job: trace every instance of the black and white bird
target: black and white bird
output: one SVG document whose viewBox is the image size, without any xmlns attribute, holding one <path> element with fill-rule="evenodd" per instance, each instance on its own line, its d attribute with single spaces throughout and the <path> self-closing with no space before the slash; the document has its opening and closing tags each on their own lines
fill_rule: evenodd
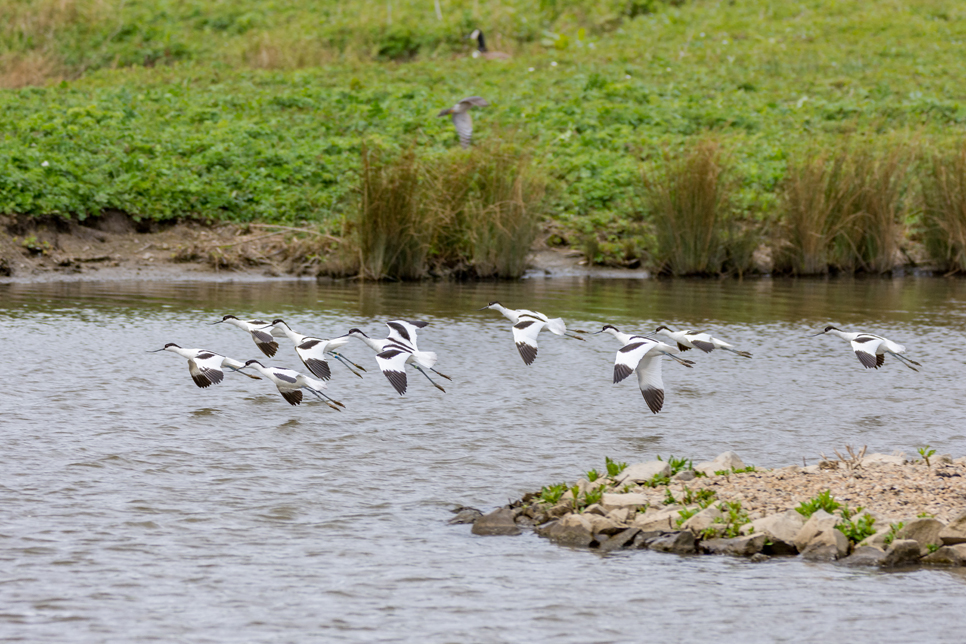
<svg viewBox="0 0 966 644">
<path fill-rule="evenodd" d="M 651 338 L 623 333 L 612 325 L 606 325 L 596 334 L 608 332 L 624 344 L 617 352 L 614 366 L 613 383 L 619 383 L 636 371 L 640 390 L 649 409 L 655 414 L 661 411 L 665 398 L 665 392 L 661 372 L 661 359 L 664 354 L 690 369 L 694 362 L 677 357 L 673 354 L 679 352 L 678 348 Z"/>
<path fill-rule="evenodd" d="M 568 332 L 564 321 L 560 318 L 551 319 L 541 313 L 522 309 L 508 309 L 498 302 L 494 301 L 478 310 L 492 309 L 499 312 L 513 324 L 512 329 L 514 341 L 525 364 L 530 365 L 535 361 L 538 349 L 537 337 L 544 328 L 557 335 L 584 340 L 575 333 L 585 333 L 581 331 Z"/>
<path fill-rule="evenodd" d="M 418 321 L 394 320 L 387 322 L 389 337 L 382 339 L 371 338 L 358 328 L 350 329 L 347 335 L 358 338 L 377 352 L 376 359 L 381 370 L 399 395 L 404 395 L 407 390 L 407 378 L 405 364 L 411 364 L 431 382 L 436 388 L 445 393 L 445 389 L 435 382 L 424 369 L 428 369 L 448 380 L 452 379 L 433 368 L 437 360 L 437 353 L 417 350 L 417 330 L 423 328 L 429 323 Z"/>
<path fill-rule="evenodd" d="M 480 96 L 471 96 L 461 100 L 454 106 L 440 111 L 438 117 L 450 115 L 453 123 L 458 135 L 461 145 L 464 149 L 470 147 L 472 139 L 472 121 L 469 111 L 472 107 L 485 107 L 490 104 Z"/>
<path fill-rule="evenodd" d="M 508 53 L 488 50 L 483 32 L 479 29 L 475 29 L 468 38 L 477 42 L 477 50 L 472 53 L 473 58 L 482 58 L 488 60 L 505 60 L 511 57 Z"/>
<path fill-rule="evenodd" d="M 863 333 L 844 332 L 833 326 L 826 326 L 822 332 L 813 335 L 812 337 L 825 334 L 833 335 L 849 342 L 857 357 L 864 367 L 877 369 L 883 366 L 886 354 L 891 354 L 903 364 L 914 371 L 919 371 L 911 365 L 921 366 L 921 364 L 902 355 L 905 351 L 905 347 L 878 335 Z"/>
<path fill-rule="evenodd" d="M 349 343 L 349 337 L 345 335 L 331 339 L 322 339 L 304 335 L 293 331 L 283 319 L 276 319 L 264 329 L 271 329 L 272 334 L 281 333 L 293 342 L 296 352 L 304 364 L 314 376 L 326 381 L 331 380 L 331 370 L 326 357 L 328 353 L 344 364 L 357 376 L 363 377 L 353 369 L 353 366 L 365 372 L 364 368 L 350 361 L 335 350 L 344 346 Z"/>
<path fill-rule="evenodd" d="M 716 338 L 705 332 L 696 332 L 674 331 L 666 326 L 659 326 L 654 332 L 670 338 L 676 342 L 680 350 L 685 351 L 694 348 L 696 348 L 706 353 L 710 353 L 716 349 L 720 349 L 734 353 L 742 357 L 752 358 L 752 355 L 746 351 L 740 351 L 733 348 L 733 345 Z"/>
<path fill-rule="evenodd" d="M 215 324 L 226 323 L 249 332 L 257 347 L 268 357 L 274 357 L 278 348 L 278 344 L 269 332 L 264 330 L 264 327 L 270 323 L 262 320 L 242 320 L 233 315 L 226 315 L 220 320 L 210 324 Z"/>
<path fill-rule="evenodd" d="M 243 368 L 253 367 L 275 384 L 279 392 L 288 403 L 294 406 L 301 404 L 303 399 L 302 388 L 314 394 L 329 406 L 337 411 L 341 411 L 342 403 L 333 399 L 321 391 L 327 386 L 324 382 L 311 378 L 291 369 L 275 367 L 266 367 L 256 360 L 249 360 L 244 364 Z"/>
<path fill-rule="evenodd" d="M 259 377 L 240 371 L 246 366 L 241 362 L 204 349 L 195 349 L 183 348 L 174 343 L 167 343 L 163 348 L 149 352 L 169 351 L 175 353 L 188 360 L 189 372 L 195 384 L 200 388 L 206 388 L 212 385 L 221 383 L 224 378 L 224 369 L 228 369 L 250 378 L 259 380 Z"/>
</svg>

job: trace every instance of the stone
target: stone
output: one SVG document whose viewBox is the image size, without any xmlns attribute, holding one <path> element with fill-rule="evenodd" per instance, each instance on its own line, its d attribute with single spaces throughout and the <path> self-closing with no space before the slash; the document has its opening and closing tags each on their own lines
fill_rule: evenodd
<svg viewBox="0 0 966 644">
<path fill-rule="evenodd" d="M 930 460 L 932 464 L 937 464 L 950 465 L 954 462 L 951 454 L 943 454 L 938 456 L 933 457 L 932 456 Z"/>
<path fill-rule="evenodd" d="M 628 522 L 629 517 L 631 517 L 631 510 L 625 507 L 612 510 L 605 515 L 609 519 L 618 523 L 624 524 Z"/>
<path fill-rule="evenodd" d="M 767 561 L 771 559 L 771 557 L 763 553 L 756 553 L 749 558 L 749 561 L 755 563 L 759 563 Z"/>
<path fill-rule="evenodd" d="M 601 505 L 595 503 L 585 508 L 583 511 L 586 514 L 593 514 L 603 516 L 605 516 L 607 513 Z"/>
<path fill-rule="evenodd" d="M 656 475 L 669 476 L 671 471 L 669 464 L 661 461 L 652 461 L 633 464 L 627 467 L 619 474 L 615 478 L 619 485 L 628 484 L 634 482 L 644 482 L 651 481 Z"/>
<path fill-rule="evenodd" d="M 674 481 L 686 482 L 694 480 L 697 477 L 693 470 L 682 470 L 670 478 Z"/>
<path fill-rule="evenodd" d="M 789 510 L 783 513 L 771 515 L 755 520 L 741 528 L 742 534 L 764 534 L 772 542 L 773 546 L 777 546 L 771 554 L 794 554 L 793 549 L 797 552 L 795 540 L 805 522 L 804 517 L 795 510 Z"/>
<path fill-rule="evenodd" d="M 911 539 L 919 543 L 921 556 L 927 555 L 930 551 L 929 546 L 939 546 L 944 544 L 939 537 L 941 530 L 945 527 L 944 523 L 933 518 L 918 518 L 912 520 L 906 521 L 904 527 L 896 533 L 896 539 Z"/>
<path fill-rule="evenodd" d="M 682 506 L 668 506 L 668 509 L 656 511 L 649 510 L 647 513 L 637 516 L 632 523 L 632 527 L 635 527 L 643 531 L 650 531 L 661 530 L 666 532 L 677 530 L 676 521 L 680 516 L 679 512 Z"/>
<path fill-rule="evenodd" d="M 599 545 L 599 550 L 606 552 L 632 547 L 634 542 L 634 538 L 641 532 L 635 528 L 627 528 L 605 539 L 598 537 Z"/>
<path fill-rule="evenodd" d="M 584 515 L 589 521 L 591 525 L 591 530 L 595 535 L 599 533 L 610 536 L 619 532 L 627 528 L 627 525 L 619 524 L 605 517 L 597 515 Z"/>
<path fill-rule="evenodd" d="M 966 565 L 966 543 L 949 546 L 944 546 L 929 554 L 922 558 L 920 562 L 924 564 L 935 565 L 940 565 L 961 566 Z"/>
<path fill-rule="evenodd" d="M 713 539 L 701 542 L 700 549 L 706 553 L 727 555 L 749 557 L 762 551 L 766 540 L 765 534 L 754 534 L 753 535 L 743 536 L 735 538 L 723 539 Z"/>
<path fill-rule="evenodd" d="M 573 507 L 571 502 L 567 502 L 561 501 L 547 511 L 547 515 L 552 518 L 559 518 L 572 512 Z"/>
<path fill-rule="evenodd" d="M 867 455 L 861 460 L 861 467 L 875 467 L 883 465 L 900 466 L 904 465 L 906 462 L 905 456 L 875 453 Z"/>
<path fill-rule="evenodd" d="M 881 564 L 880 565 L 884 567 L 896 567 L 907 566 L 917 564 L 921 557 L 919 545 L 917 541 L 910 539 L 895 539 L 889 547 Z"/>
<path fill-rule="evenodd" d="M 500 508 L 490 513 L 477 518 L 473 525 L 471 532 L 476 535 L 485 536 L 515 536 L 521 534 L 521 531 L 515 522 L 512 510 L 505 508 Z"/>
<path fill-rule="evenodd" d="M 803 552 L 811 541 L 821 533 L 828 529 L 833 528 L 838 521 L 838 517 L 834 516 L 823 510 L 817 510 L 803 525 L 795 537 L 793 542 L 799 552 Z"/>
<path fill-rule="evenodd" d="M 724 515 L 717 506 L 711 505 L 688 519 L 682 524 L 681 529 L 689 530 L 694 534 L 698 535 L 715 523 L 715 519 L 724 520 Z"/>
<path fill-rule="evenodd" d="M 829 527 L 817 534 L 808 544 L 801 553 L 803 559 L 814 561 L 833 561 L 847 557 L 850 550 L 850 542 L 843 532 L 833 527 Z"/>
<path fill-rule="evenodd" d="M 744 469 L 746 466 L 737 454 L 731 450 L 718 456 L 710 462 L 706 462 L 700 463 L 694 466 L 694 471 L 701 472 L 709 476 L 713 476 L 716 471 L 726 470 L 730 472 L 733 469 Z"/>
<path fill-rule="evenodd" d="M 628 493 L 620 494 L 611 494 L 605 493 L 602 497 L 600 504 L 604 509 L 609 511 L 619 508 L 626 508 L 635 509 L 648 505 L 648 497 L 643 494 Z"/>
<path fill-rule="evenodd" d="M 938 535 L 944 545 L 954 545 L 962 543 L 966 543 L 966 513 L 961 513 L 942 529 Z"/>
<path fill-rule="evenodd" d="M 484 515 L 482 513 L 479 509 L 464 507 L 459 509 L 455 516 L 448 521 L 449 524 L 471 524 Z"/>
<path fill-rule="evenodd" d="M 891 526 L 877 531 L 857 544 L 857 547 L 872 547 L 884 552 L 888 547 L 887 539 L 892 532 Z"/>
<path fill-rule="evenodd" d="M 581 515 L 570 514 L 538 529 L 538 534 L 546 537 L 561 545 L 575 547 L 589 547 L 595 542 L 590 521 Z"/>
<path fill-rule="evenodd" d="M 689 531 L 680 531 L 659 537 L 648 543 L 648 547 L 653 550 L 678 554 L 692 554 L 696 552 L 696 542 L 694 534 Z"/>
<path fill-rule="evenodd" d="M 631 547 L 641 549 L 646 549 L 649 543 L 667 533 L 660 531 L 639 531 L 635 536 Z"/>
<path fill-rule="evenodd" d="M 854 553 L 840 561 L 841 564 L 847 566 L 879 566 L 885 558 L 885 552 L 877 548 L 869 546 L 857 546 Z"/>
</svg>

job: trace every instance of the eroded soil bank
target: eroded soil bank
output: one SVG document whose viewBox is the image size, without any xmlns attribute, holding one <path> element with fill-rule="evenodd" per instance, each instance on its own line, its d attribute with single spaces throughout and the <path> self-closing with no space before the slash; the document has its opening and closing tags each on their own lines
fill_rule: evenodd
<svg viewBox="0 0 966 644">
<path fill-rule="evenodd" d="M 792 465 L 768 471 L 746 466 L 735 453 L 727 452 L 707 463 L 653 461 L 631 465 L 609 463 L 606 477 L 590 473 L 572 486 L 552 485 L 483 516 L 464 508 L 452 522 L 472 524 L 475 535 L 514 535 L 527 528 L 562 545 L 601 550 L 649 549 L 686 554 L 729 554 L 762 560 L 775 555 L 799 555 L 806 559 L 888 567 L 922 564 L 966 566 L 966 459 L 942 455 L 914 461 L 902 455 L 854 454 L 805 466 Z"/>
</svg>

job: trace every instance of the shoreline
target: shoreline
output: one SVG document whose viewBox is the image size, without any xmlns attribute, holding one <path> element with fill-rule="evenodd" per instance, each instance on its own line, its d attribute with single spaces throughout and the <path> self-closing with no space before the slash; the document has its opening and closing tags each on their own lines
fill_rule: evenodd
<svg viewBox="0 0 966 644">
<path fill-rule="evenodd" d="M 858 454 L 849 449 L 847 455 L 806 466 L 790 465 L 770 470 L 746 466 L 737 454 L 728 451 L 709 462 L 695 464 L 685 459 L 658 460 L 630 465 L 608 461 L 603 474 L 592 470 L 574 484 L 550 485 L 486 514 L 464 507 L 450 523 L 470 523 L 475 536 L 514 536 L 528 529 L 559 545 L 603 552 L 644 549 L 683 554 L 723 554 L 763 561 L 774 556 L 799 556 L 805 560 L 887 568 L 922 565 L 966 566 L 966 459 L 924 452 L 922 460 L 910 460 L 901 454 L 865 454 L 865 448 Z"/>
</svg>

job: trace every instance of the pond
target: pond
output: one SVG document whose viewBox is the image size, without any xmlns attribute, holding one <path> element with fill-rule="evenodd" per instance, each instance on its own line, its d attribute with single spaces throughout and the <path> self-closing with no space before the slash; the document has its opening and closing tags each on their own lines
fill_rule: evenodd
<svg viewBox="0 0 966 644">
<path fill-rule="evenodd" d="M 966 455 L 962 336 L 966 319 L 966 282 L 913 277 L 890 280 L 770 280 L 739 281 L 535 279 L 514 283 L 347 284 L 307 281 L 0 284 L 0 319 L 6 332 L 0 419 L 4 441 L 0 487 L 0 638 L 32 641 L 339 642 L 583 642 L 688 641 L 709 636 L 722 641 L 868 640 L 959 641 L 966 624 L 964 574 L 940 570 L 887 573 L 777 558 L 764 563 L 716 557 L 685 558 L 642 550 L 611 555 L 561 548 L 534 536 L 476 538 L 466 526 L 447 526 L 451 508 L 464 504 L 487 511 L 544 485 L 577 478 L 609 457 L 631 463 L 671 454 L 705 460 L 729 449 L 760 468 L 816 461 L 820 452 L 867 444 L 870 452 L 913 454 L 927 442 L 941 454 Z M 213 322 L 225 314 L 284 319 L 300 332 L 330 338 L 354 327 L 383 338 L 389 318 L 426 320 L 419 348 L 438 352 L 445 394 L 411 370 L 408 395 L 400 398 L 376 368 L 372 350 L 354 339 L 342 352 L 369 370 L 361 380 L 337 363 L 327 392 L 347 405 L 341 414 L 314 400 L 291 408 L 270 384 L 228 374 L 220 385 L 200 390 L 191 381 L 184 359 L 169 353 L 146 353 L 169 342 L 218 351 L 241 360 L 261 357 L 246 332 Z M 633 379 L 611 384 L 617 341 L 605 334 L 582 342 L 541 333 L 538 359 L 528 368 L 514 347 L 509 323 L 496 312 L 476 310 L 493 300 L 566 318 L 570 328 L 596 332 L 606 322 L 629 332 L 652 332 L 659 324 L 708 331 L 755 355 L 750 361 L 724 352 L 695 356 L 692 370 L 664 360 L 666 402 L 660 414 L 649 413 Z M 828 324 L 886 335 L 924 366 L 917 374 L 888 357 L 884 369 L 864 370 L 845 341 L 812 335 Z M 305 370 L 284 338 L 276 357 L 262 362 Z"/>
</svg>

